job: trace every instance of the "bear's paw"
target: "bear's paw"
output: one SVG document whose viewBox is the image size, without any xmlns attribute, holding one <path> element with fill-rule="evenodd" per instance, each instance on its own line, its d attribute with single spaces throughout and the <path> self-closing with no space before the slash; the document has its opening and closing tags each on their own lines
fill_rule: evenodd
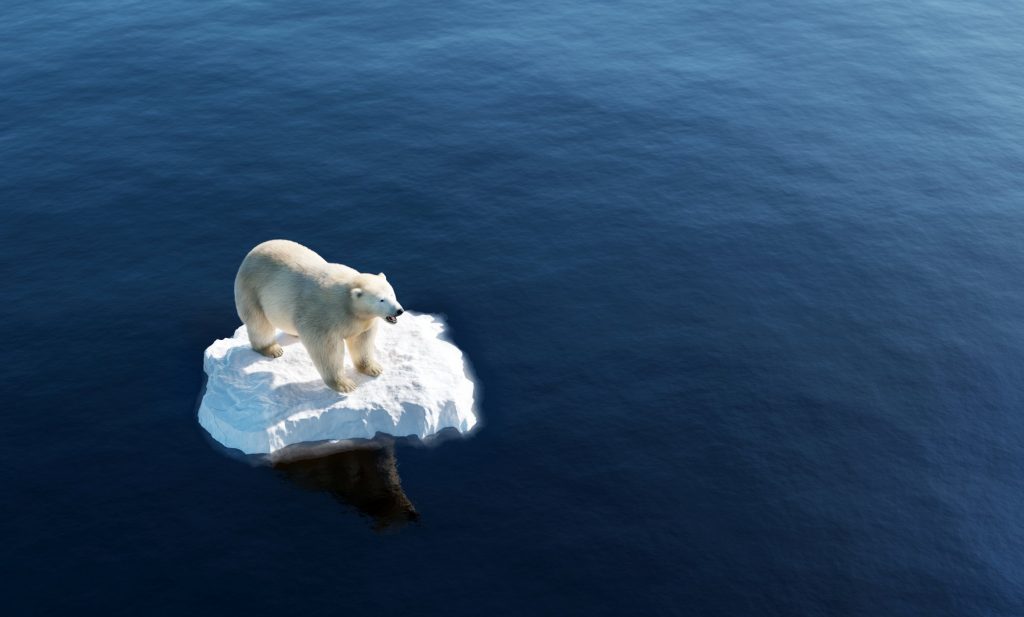
<svg viewBox="0 0 1024 617">
<path fill-rule="evenodd" d="M 277 358 L 283 355 L 284 351 L 281 345 L 277 343 L 274 343 L 270 345 L 261 349 L 255 350 L 259 353 L 270 358 Z"/>
<path fill-rule="evenodd" d="M 357 385 L 356 382 L 351 379 L 342 376 L 335 379 L 327 380 L 325 382 L 330 388 L 341 393 L 348 393 L 354 391 Z"/>
<path fill-rule="evenodd" d="M 383 370 L 382 366 L 378 363 L 374 361 L 371 361 L 360 364 L 357 368 L 358 371 L 364 374 L 372 377 L 376 377 L 382 374 Z"/>
</svg>

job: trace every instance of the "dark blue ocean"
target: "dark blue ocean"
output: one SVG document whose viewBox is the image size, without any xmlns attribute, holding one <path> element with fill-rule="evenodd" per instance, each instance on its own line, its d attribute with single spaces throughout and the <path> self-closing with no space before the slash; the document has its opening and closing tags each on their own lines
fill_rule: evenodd
<svg viewBox="0 0 1024 617">
<path fill-rule="evenodd" d="M 993 616 L 1024 615 L 1024 10 L 1008 2 L 833 0 L 462 2 L 5 0 L 0 11 L 0 317 L 5 335 L 0 589 L 6 615 L 412 615 Z M 361 271 L 386 271 L 406 309 L 445 314 L 479 381 L 484 428 L 471 437 L 428 447 L 403 442 L 371 461 L 334 454 L 296 468 L 258 466 L 215 447 L 195 421 L 204 348 L 237 328 L 231 282 L 245 252 L 269 238 L 289 238 Z M 387 512 L 400 492 L 419 518 L 396 525 Z"/>
</svg>

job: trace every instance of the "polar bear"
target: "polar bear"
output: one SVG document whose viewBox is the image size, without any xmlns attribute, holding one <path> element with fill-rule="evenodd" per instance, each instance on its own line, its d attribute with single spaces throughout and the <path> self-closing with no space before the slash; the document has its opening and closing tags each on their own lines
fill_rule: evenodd
<svg viewBox="0 0 1024 617">
<path fill-rule="evenodd" d="M 329 263 L 313 251 L 295 242 L 284 240 L 270 240 L 255 247 L 245 257 L 236 276 L 234 290 L 237 313 L 246 327 L 253 350 L 275 359 L 283 354 L 283 349 L 275 340 L 275 328 L 299 337 L 326 385 L 340 392 L 351 392 L 356 386 L 354 381 L 344 376 L 344 348 L 346 343 L 357 371 L 372 376 L 380 375 L 383 369 L 374 357 L 374 341 L 379 317 L 393 325 L 404 311 L 383 272 L 377 275 L 362 273 L 344 265 Z"/>
</svg>

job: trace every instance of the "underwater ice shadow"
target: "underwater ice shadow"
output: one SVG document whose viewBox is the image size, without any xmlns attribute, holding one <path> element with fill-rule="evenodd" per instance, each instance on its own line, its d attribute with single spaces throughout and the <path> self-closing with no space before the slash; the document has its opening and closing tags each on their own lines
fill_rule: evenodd
<svg viewBox="0 0 1024 617">
<path fill-rule="evenodd" d="M 300 444 L 288 447 L 276 453 L 271 464 L 274 469 L 287 479 L 308 490 L 326 492 L 339 502 L 352 508 L 373 521 L 376 530 L 400 527 L 419 518 L 419 514 L 403 490 L 397 468 L 394 440 L 379 437 L 374 439 L 343 444 Z"/>
</svg>

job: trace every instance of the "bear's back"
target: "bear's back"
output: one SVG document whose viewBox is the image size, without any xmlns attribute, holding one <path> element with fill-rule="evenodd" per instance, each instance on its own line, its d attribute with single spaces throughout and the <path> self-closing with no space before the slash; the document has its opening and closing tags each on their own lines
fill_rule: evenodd
<svg viewBox="0 0 1024 617">
<path fill-rule="evenodd" d="M 282 267 L 288 269 L 313 273 L 323 270 L 327 263 L 322 257 L 310 249 L 298 243 L 287 240 L 271 240 L 262 243 L 253 248 L 247 256 L 245 261 L 252 261 L 270 267 Z"/>
</svg>

